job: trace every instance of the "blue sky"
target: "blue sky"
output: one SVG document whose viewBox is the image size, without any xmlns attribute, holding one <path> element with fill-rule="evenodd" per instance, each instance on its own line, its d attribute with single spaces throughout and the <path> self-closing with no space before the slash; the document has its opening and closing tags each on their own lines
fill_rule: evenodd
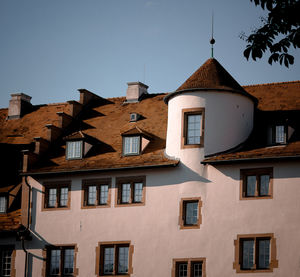
<svg viewBox="0 0 300 277">
<path fill-rule="evenodd" d="M 277 64 L 270 66 L 265 59 L 255 62 L 247 60 L 242 56 L 246 43 L 238 37 L 242 31 L 248 33 L 254 28 L 259 26 L 259 17 L 265 13 L 248 0 L 70 0 L 0 0 L 0 108 L 8 106 L 11 93 L 22 92 L 32 96 L 32 104 L 39 104 L 79 100 L 78 88 L 85 88 L 103 97 L 116 97 L 126 95 L 127 82 L 140 81 L 145 82 L 149 87 L 148 92 L 153 93 L 174 91 L 200 66 L 210 57 L 211 15 L 214 9 L 215 43 L 215 57 L 241 85 L 299 80 L 300 66 L 300 50 L 292 51 L 295 57 L 295 64 L 289 68 Z"/>
</svg>

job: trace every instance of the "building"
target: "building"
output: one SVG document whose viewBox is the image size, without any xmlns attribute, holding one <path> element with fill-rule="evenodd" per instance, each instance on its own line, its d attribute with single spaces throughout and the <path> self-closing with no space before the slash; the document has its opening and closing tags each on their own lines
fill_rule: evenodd
<svg viewBox="0 0 300 277">
<path fill-rule="evenodd" d="M 85 89 L 79 89 L 80 101 L 34 106 L 26 94 L 13 94 L 8 109 L 0 109 L 0 146 L 2 150 L 2 178 L 0 194 L 0 222 L 1 276 L 79 276 L 188 277 L 245 276 L 282 276 L 300 276 L 300 200 L 300 81 L 246 86 L 240 86 L 216 59 L 209 59 L 172 94 L 148 94 L 146 84 L 138 82 L 128 83 L 126 97 L 105 99 Z"/>
</svg>

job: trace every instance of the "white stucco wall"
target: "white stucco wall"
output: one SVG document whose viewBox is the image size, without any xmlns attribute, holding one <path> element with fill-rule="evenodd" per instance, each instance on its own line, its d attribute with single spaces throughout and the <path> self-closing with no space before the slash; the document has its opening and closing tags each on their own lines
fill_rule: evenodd
<svg viewBox="0 0 300 277">
<path fill-rule="evenodd" d="M 133 277 L 171 276 L 172 258 L 190 258 L 205 257 L 207 262 L 206 267 L 207 277 L 220 276 L 241 276 L 233 270 L 234 254 L 234 248 L 233 243 L 238 234 L 261 233 L 274 233 L 277 244 L 277 258 L 280 266 L 274 269 L 274 273 L 254 273 L 255 277 L 272 276 L 280 277 L 285 276 L 296 277 L 300 276 L 300 240 L 299 236 L 300 222 L 300 181 L 299 162 L 283 163 L 235 166 L 203 167 L 201 176 L 186 166 L 182 164 L 176 168 L 126 172 L 116 172 L 112 174 L 96 174 L 87 176 L 79 176 L 72 178 L 71 199 L 71 210 L 41 211 L 42 198 L 42 180 L 30 179 L 30 183 L 33 187 L 33 220 L 31 228 L 34 235 L 33 241 L 27 244 L 30 252 L 35 255 L 32 259 L 32 276 L 41 276 L 42 265 L 41 250 L 45 243 L 54 244 L 78 244 L 78 254 L 76 262 L 79 269 L 79 276 L 95 276 L 96 248 L 99 241 L 130 241 L 134 247 L 133 260 Z M 273 199 L 246 200 L 239 200 L 239 194 L 240 185 L 239 180 L 240 168 L 267 167 L 273 167 L 274 178 L 273 191 Z M 127 207 L 114 207 L 115 199 L 115 177 L 134 176 L 146 175 L 146 202 L 145 206 Z M 99 178 L 112 177 L 112 201 L 111 208 L 81 209 L 81 179 L 93 178 Z M 179 218 L 179 207 L 180 199 L 186 197 L 201 197 L 202 203 L 202 223 L 199 229 L 180 230 L 178 222 Z M 56 178 L 52 180 L 70 180 L 69 176 L 62 178 Z M 20 255 L 20 264 L 24 264 L 24 258 Z M 24 276 L 18 272 L 17 276 Z"/>
<path fill-rule="evenodd" d="M 167 155 L 179 158 L 185 163 L 186 161 L 186 155 L 189 158 L 193 155 L 199 156 L 203 149 L 186 151 L 186 149 L 181 149 L 182 109 L 193 108 L 205 108 L 204 152 L 204 156 L 224 151 L 233 148 L 246 140 L 252 131 L 253 123 L 253 114 L 254 106 L 252 100 L 244 96 L 227 92 L 201 91 L 196 92 L 188 92 L 177 95 L 169 100 L 168 105 L 168 124 L 166 148 Z"/>
</svg>

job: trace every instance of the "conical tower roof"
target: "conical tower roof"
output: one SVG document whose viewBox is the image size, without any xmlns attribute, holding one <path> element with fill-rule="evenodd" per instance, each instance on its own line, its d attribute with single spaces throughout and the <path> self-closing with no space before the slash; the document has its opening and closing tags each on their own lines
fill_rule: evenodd
<svg viewBox="0 0 300 277">
<path fill-rule="evenodd" d="M 224 68 L 216 59 L 210 58 L 183 83 L 176 91 L 168 95 L 165 99 L 166 102 L 171 98 L 176 95 L 182 93 L 186 91 L 197 90 L 208 90 L 227 91 L 244 95 L 251 98 L 253 101 L 257 101 L 254 97 L 246 92 L 238 83 Z"/>
</svg>

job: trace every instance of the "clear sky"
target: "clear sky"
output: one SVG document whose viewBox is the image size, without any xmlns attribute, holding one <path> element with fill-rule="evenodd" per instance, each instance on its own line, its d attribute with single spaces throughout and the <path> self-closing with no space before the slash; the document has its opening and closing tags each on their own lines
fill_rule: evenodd
<svg viewBox="0 0 300 277">
<path fill-rule="evenodd" d="M 255 62 L 246 60 L 242 54 L 247 43 L 238 37 L 242 31 L 248 33 L 260 24 L 259 17 L 265 13 L 248 0 L 0 0 L 0 107 L 8 107 L 11 92 L 22 92 L 32 96 L 32 104 L 39 104 L 79 100 L 78 88 L 85 88 L 103 97 L 125 96 L 128 82 L 140 81 L 148 84 L 150 93 L 171 92 L 175 90 L 200 66 L 210 57 L 211 17 L 212 9 L 214 12 L 215 57 L 241 85 L 300 80 L 300 50 L 293 51 L 295 58 L 295 64 L 289 68 L 277 64 L 270 66 L 265 59 Z"/>
</svg>

